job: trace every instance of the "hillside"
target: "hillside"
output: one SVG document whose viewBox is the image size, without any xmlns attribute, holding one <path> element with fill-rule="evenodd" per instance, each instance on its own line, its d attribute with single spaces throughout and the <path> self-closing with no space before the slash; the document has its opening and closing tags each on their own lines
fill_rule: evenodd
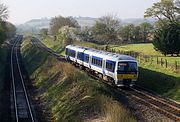
<svg viewBox="0 0 180 122">
<path fill-rule="evenodd" d="M 33 19 L 28 21 L 23 24 L 17 25 L 17 32 L 19 33 L 28 32 L 35 33 L 39 33 L 39 30 L 43 28 L 49 28 L 50 19 L 48 18 L 42 18 L 40 19 Z M 79 25 L 83 27 L 84 26 L 91 26 L 89 27 L 93 26 L 98 19 L 99 18 L 85 17 L 74 17 L 74 18 L 79 24 Z M 124 19 L 120 20 L 123 25 L 129 24 L 133 24 L 137 25 L 143 22 L 155 23 L 154 22 L 156 21 L 153 19 L 146 19 L 136 18 L 133 18 L 129 19 Z"/>
</svg>

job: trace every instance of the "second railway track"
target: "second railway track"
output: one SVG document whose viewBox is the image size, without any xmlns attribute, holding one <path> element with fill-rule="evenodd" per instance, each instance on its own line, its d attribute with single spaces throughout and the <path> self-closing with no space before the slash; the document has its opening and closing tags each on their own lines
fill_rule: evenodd
<svg viewBox="0 0 180 122">
<path fill-rule="evenodd" d="M 25 85 L 24 80 L 23 74 L 21 68 L 19 56 L 20 54 L 20 44 L 22 40 L 23 37 L 21 36 L 19 36 L 14 39 L 13 45 L 11 49 L 11 74 L 12 88 L 11 93 L 12 93 L 11 97 L 12 107 L 12 121 L 19 122 L 25 122 L 23 121 L 29 122 L 33 122 L 37 121 L 34 117 L 32 109 L 28 95 Z"/>
</svg>

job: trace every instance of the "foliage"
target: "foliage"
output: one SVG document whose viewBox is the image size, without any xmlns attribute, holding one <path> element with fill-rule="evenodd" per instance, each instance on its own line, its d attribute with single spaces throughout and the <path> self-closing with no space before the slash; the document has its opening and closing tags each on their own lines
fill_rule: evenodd
<svg viewBox="0 0 180 122">
<path fill-rule="evenodd" d="M 75 19 L 71 17 L 67 17 L 66 19 L 66 17 L 58 16 L 59 17 L 55 17 L 51 19 L 50 26 L 50 31 L 52 35 L 56 35 L 61 27 L 66 26 L 72 27 L 76 28 L 79 27 L 78 23 Z"/>
<path fill-rule="evenodd" d="M 57 35 L 58 40 L 60 40 L 62 42 L 61 45 L 65 45 L 72 44 L 74 39 L 75 39 L 76 35 L 77 32 L 75 31 L 77 31 L 76 28 L 71 27 L 67 26 L 64 26 L 60 28 Z"/>
<path fill-rule="evenodd" d="M 47 28 L 43 28 L 40 30 L 40 34 L 43 36 L 47 36 L 48 34 L 48 29 Z"/>
<path fill-rule="evenodd" d="M 3 43 L 6 38 L 6 34 L 5 31 L 2 26 L 0 22 L 0 45 Z"/>
<path fill-rule="evenodd" d="M 123 42 L 127 43 L 132 42 L 133 35 L 133 31 L 134 29 L 135 31 L 134 26 L 133 24 L 128 24 L 130 25 L 123 26 L 123 27 L 119 29 L 119 34 L 122 41 Z"/>
<path fill-rule="evenodd" d="M 8 10 L 7 6 L 1 3 L 0 4 L 0 45 L 4 42 L 6 38 L 12 38 L 16 33 L 16 27 L 12 24 L 8 22 L 5 21 L 8 19 Z"/>
<path fill-rule="evenodd" d="M 89 42 L 90 41 L 93 39 L 92 36 L 92 28 L 91 28 L 87 26 L 83 27 L 81 27 L 81 28 L 77 34 L 78 40 L 83 41 Z"/>
<path fill-rule="evenodd" d="M 166 20 L 168 20 L 170 22 L 179 21 L 180 9 L 180 5 L 178 1 L 179 0 L 174 1 L 176 0 L 161 0 L 160 2 L 154 3 L 152 7 L 147 9 L 144 15 L 144 17 L 154 17 L 158 19 L 160 21 L 162 22 L 160 23 L 166 24 Z"/>
<path fill-rule="evenodd" d="M 92 28 L 92 31 L 93 37 L 97 43 L 106 44 L 113 43 L 118 41 L 117 32 L 118 28 L 120 27 L 120 23 L 118 19 L 117 18 L 110 15 L 106 16 L 104 16 L 100 18 L 99 19 L 96 23 Z"/>
<path fill-rule="evenodd" d="M 144 42 L 149 42 L 150 40 L 150 38 L 149 38 L 152 34 L 153 27 L 150 23 L 145 22 L 141 23 L 142 24 L 136 26 L 132 24 L 129 24 L 124 26 L 120 28 L 118 32 L 119 36 L 119 37 L 123 43 L 133 43 L 142 42 L 146 43 Z"/>
<path fill-rule="evenodd" d="M 180 23 L 176 23 L 176 22 L 174 23 L 169 23 L 163 26 L 155 31 L 154 39 L 153 43 L 155 47 L 155 49 L 159 51 L 165 55 L 170 54 L 172 55 L 175 54 L 179 55 L 180 51 Z"/>
<path fill-rule="evenodd" d="M 140 24 L 141 35 L 143 42 L 148 42 L 149 40 L 150 35 L 151 36 L 153 30 L 153 26 L 149 23 L 145 22 Z"/>
</svg>

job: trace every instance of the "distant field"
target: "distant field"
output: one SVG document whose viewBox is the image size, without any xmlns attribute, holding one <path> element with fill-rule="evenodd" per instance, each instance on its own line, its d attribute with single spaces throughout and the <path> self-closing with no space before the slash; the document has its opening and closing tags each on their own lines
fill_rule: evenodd
<svg viewBox="0 0 180 122">
<path fill-rule="evenodd" d="M 122 46 L 112 46 L 112 49 L 115 49 L 117 51 L 132 51 L 137 52 L 143 55 L 153 56 L 157 56 L 157 57 L 154 57 L 153 60 L 156 61 L 157 59 L 158 56 L 160 61 L 162 57 L 163 62 L 164 60 L 165 62 L 165 58 L 167 60 L 168 64 L 173 65 L 175 65 L 175 61 L 177 61 L 178 65 L 180 65 L 180 57 L 165 56 L 163 55 L 159 52 L 155 50 L 153 44 L 149 43 L 150 44 L 130 44 Z"/>
<path fill-rule="evenodd" d="M 117 50 L 128 51 L 132 51 L 137 52 L 142 54 L 151 55 L 157 55 L 162 56 L 162 54 L 156 51 L 154 48 L 153 44 L 149 43 L 147 44 L 130 44 L 122 46 L 118 46 L 112 47 Z"/>
</svg>

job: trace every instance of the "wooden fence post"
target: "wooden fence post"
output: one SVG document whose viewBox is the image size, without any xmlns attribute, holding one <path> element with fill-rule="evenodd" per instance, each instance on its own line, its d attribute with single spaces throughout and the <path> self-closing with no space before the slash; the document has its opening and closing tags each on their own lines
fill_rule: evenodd
<svg viewBox="0 0 180 122">
<path fill-rule="evenodd" d="M 140 54 L 139 57 L 139 64 L 141 61 L 140 62 L 141 58 L 140 60 Z"/>
<path fill-rule="evenodd" d="M 161 66 L 163 66 L 163 59 L 161 57 Z"/>
<path fill-rule="evenodd" d="M 178 66 L 177 65 L 177 61 L 175 61 L 175 67 L 176 71 Z"/>
<path fill-rule="evenodd" d="M 165 59 L 165 64 L 167 69 L 167 59 Z"/>
</svg>

